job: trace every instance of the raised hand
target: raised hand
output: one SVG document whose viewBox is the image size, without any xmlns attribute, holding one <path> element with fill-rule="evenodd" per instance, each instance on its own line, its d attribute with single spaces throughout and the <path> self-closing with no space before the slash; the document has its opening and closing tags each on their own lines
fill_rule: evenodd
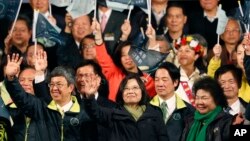
<svg viewBox="0 0 250 141">
<path fill-rule="evenodd" d="M 11 42 L 12 38 L 12 35 L 9 34 L 5 39 L 4 41 L 5 47 L 4 52 L 6 55 L 9 54 L 12 44 L 12 40 Z"/>
<path fill-rule="evenodd" d="M 7 64 L 5 69 L 5 73 L 7 77 L 8 80 L 11 80 L 15 77 L 13 76 L 17 76 L 20 71 L 20 64 L 22 63 L 23 57 L 19 57 L 19 54 L 14 54 L 16 53 L 12 54 L 11 58 L 10 55 L 7 55 Z"/>
<path fill-rule="evenodd" d="M 213 51 L 215 59 L 219 59 L 222 52 L 222 48 L 220 44 L 216 44 L 213 48 Z"/>
<path fill-rule="evenodd" d="M 68 13 L 66 13 L 65 18 L 65 24 L 66 22 L 65 31 L 67 33 L 71 33 L 71 28 L 73 23 L 73 19 L 71 15 Z"/>
<path fill-rule="evenodd" d="M 245 34 L 245 35 L 241 43 L 242 45 L 243 43 L 243 47 L 245 48 L 245 51 L 246 55 L 250 55 L 250 33 L 249 33 Z"/>
<path fill-rule="evenodd" d="M 151 26 L 153 25 L 148 25 L 146 32 L 146 34 L 149 39 L 149 49 L 155 47 L 157 45 L 156 38 L 156 33 L 153 27 Z"/>
<path fill-rule="evenodd" d="M 92 75 L 86 78 L 84 78 L 85 87 L 84 92 L 84 94 L 87 96 L 85 97 L 89 97 L 97 92 L 101 82 L 101 80 L 100 76 L 99 76 L 95 74 L 96 75 Z"/>
<path fill-rule="evenodd" d="M 121 39 L 122 41 L 126 41 L 127 40 L 129 35 L 130 35 L 131 31 L 132 27 L 131 29 L 130 21 L 128 20 L 124 20 L 124 22 L 121 27 L 122 34 Z"/>
<path fill-rule="evenodd" d="M 36 58 L 35 64 L 35 68 L 36 72 L 39 72 L 44 73 L 47 68 L 48 64 L 47 59 L 47 55 L 45 51 L 41 50 L 39 50 L 36 55 L 35 60 Z"/>
<path fill-rule="evenodd" d="M 100 25 L 98 21 L 94 18 L 93 17 L 93 21 L 91 27 L 92 30 L 94 35 L 95 35 L 95 41 L 97 45 L 99 45 L 103 43 L 102 36 L 101 26 Z"/>
<path fill-rule="evenodd" d="M 153 27 L 151 26 L 153 25 L 148 25 L 147 27 L 146 34 L 149 39 L 151 39 L 155 40 L 156 38 L 156 33 Z"/>
</svg>

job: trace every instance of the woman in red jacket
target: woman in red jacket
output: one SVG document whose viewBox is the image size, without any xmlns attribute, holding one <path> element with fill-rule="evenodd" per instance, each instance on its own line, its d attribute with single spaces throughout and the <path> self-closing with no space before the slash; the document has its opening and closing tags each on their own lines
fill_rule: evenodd
<svg viewBox="0 0 250 141">
<path fill-rule="evenodd" d="M 139 69 L 128 53 L 131 46 L 131 42 L 127 41 L 123 41 L 127 39 L 128 35 L 130 32 L 131 28 L 129 24 L 129 21 L 125 21 L 121 28 L 122 28 L 123 33 L 121 38 L 122 40 L 117 47 L 112 60 L 111 56 L 107 53 L 106 47 L 103 41 L 102 36 L 100 25 L 96 20 L 93 20 L 92 27 L 93 30 L 95 34 L 96 50 L 96 58 L 98 62 L 102 68 L 103 73 L 106 77 L 109 82 L 109 88 L 110 92 L 109 95 L 109 99 L 115 101 L 117 91 L 121 81 L 126 75 L 131 73 L 138 74 L 142 79 L 145 83 L 146 89 L 150 97 L 154 96 L 155 94 L 154 83 L 152 77 L 148 74 L 144 73 L 141 71 Z"/>
</svg>

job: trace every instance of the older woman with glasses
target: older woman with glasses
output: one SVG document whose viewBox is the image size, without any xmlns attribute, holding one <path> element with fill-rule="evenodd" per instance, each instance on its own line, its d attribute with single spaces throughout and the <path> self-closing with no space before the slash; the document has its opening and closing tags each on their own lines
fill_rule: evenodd
<svg viewBox="0 0 250 141">
<path fill-rule="evenodd" d="M 110 141 L 124 141 L 128 140 L 133 141 L 142 141 L 146 140 L 149 141 L 153 141 L 168 140 L 163 130 L 164 124 L 161 111 L 158 107 L 153 106 L 148 103 L 148 98 L 144 84 L 138 75 L 127 75 L 121 82 L 118 91 L 117 95 L 116 100 L 119 106 L 116 108 L 110 109 L 102 107 L 99 107 L 94 98 L 94 94 L 97 90 L 96 88 L 100 83 L 100 79 L 92 78 L 86 85 L 88 88 L 85 92 L 87 98 L 85 102 L 87 111 L 90 116 L 101 124 L 105 125 L 109 128 L 111 132 L 110 137 Z"/>
<path fill-rule="evenodd" d="M 226 108 L 228 105 L 222 89 L 217 81 L 209 77 L 204 77 L 195 82 L 195 83 L 193 87 L 193 91 L 195 95 L 195 102 L 196 110 L 194 116 L 190 117 L 186 122 L 186 126 L 183 132 L 182 139 L 182 141 L 218 141 L 225 141 L 229 140 L 230 134 L 230 125 L 232 125 L 233 116 L 232 116 L 228 114 L 223 111 L 223 108 Z"/>
</svg>

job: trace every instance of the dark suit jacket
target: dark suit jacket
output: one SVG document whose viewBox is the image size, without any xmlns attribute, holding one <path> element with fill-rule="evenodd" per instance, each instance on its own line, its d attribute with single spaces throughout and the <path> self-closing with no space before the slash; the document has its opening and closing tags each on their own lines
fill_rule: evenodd
<svg viewBox="0 0 250 141">
<path fill-rule="evenodd" d="M 121 30 L 121 25 L 125 22 L 123 21 L 127 18 L 126 15 L 120 12 L 112 10 L 111 14 L 107 22 L 105 29 L 103 33 L 104 42 L 105 42 L 108 53 L 112 56 L 116 48 L 117 41 L 119 40 L 122 33 Z M 115 40 L 108 40 L 107 37 L 112 37 L 113 35 L 114 39 Z M 96 13 L 98 14 L 98 12 Z M 98 17 L 98 15 L 96 16 Z"/>
<path fill-rule="evenodd" d="M 62 65 L 69 66 L 75 69 L 83 60 L 83 58 L 80 53 L 77 45 L 72 35 L 67 33 L 62 32 L 61 34 L 66 42 L 66 44 L 62 46 L 58 47 L 56 54 L 57 58 L 57 61 L 58 65 Z"/>
</svg>

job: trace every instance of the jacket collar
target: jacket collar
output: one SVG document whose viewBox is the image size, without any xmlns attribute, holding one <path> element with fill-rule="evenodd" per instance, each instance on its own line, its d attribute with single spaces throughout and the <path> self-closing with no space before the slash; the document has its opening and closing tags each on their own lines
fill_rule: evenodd
<svg viewBox="0 0 250 141">
<path fill-rule="evenodd" d="M 182 99 L 176 94 L 175 93 L 176 99 L 176 109 L 181 109 L 186 107 L 186 105 Z M 160 106 L 159 96 L 157 95 L 155 96 L 154 96 L 152 100 L 150 101 L 150 105 L 151 104 L 158 107 Z"/>
<path fill-rule="evenodd" d="M 69 112 L 78 113 L 80 112 L 80 106 L 78 102 L 76 97 L 75 96 L 71 96 L 73 104 L 69 111 Z M 53 99 L 47 107 L 49 108 L 49 109 L 57 111 L 61 113 L 62 114 L 60 110 L 57 108 L 56 103 Z"/>
</svg>

